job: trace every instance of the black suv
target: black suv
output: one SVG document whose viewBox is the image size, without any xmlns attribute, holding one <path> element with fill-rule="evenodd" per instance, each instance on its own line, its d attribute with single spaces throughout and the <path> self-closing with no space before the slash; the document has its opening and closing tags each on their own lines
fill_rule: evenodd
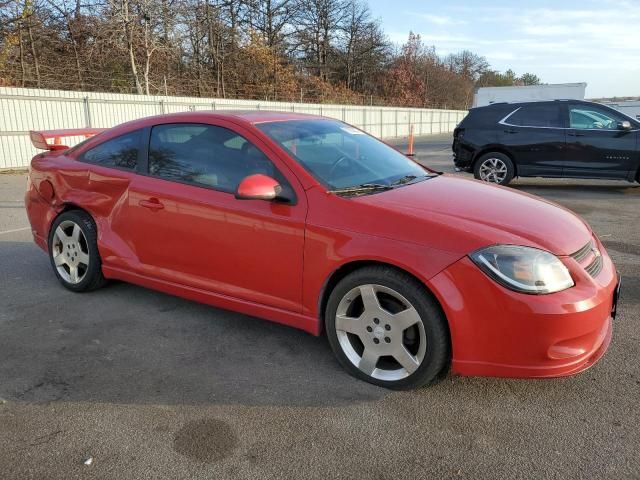
<svg viewBox="0 0 640 480">
<path fill-rule="evenodd" d="M 454 131 L 453 149 L 455 166 L 459 169 L 474 172 L 475 178 L 503 185 L 508 184 L 514 176 L 529 177 L 534 176 L 603 179 L 640 180 L 640 122 L 609 107 L 591 102 L 572 100 L 556 100 L 520 103 L 498 103 L 483 107 L 472 108 Z"/>
</svg>

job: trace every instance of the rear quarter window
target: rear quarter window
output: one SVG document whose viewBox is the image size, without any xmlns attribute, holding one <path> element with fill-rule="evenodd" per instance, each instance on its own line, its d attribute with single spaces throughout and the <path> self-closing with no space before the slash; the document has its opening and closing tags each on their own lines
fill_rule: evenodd
<svg viewBox="0 0 640 480">
<path fill-rule="evenodd" d="M 524 105 L 513 112 L 505 121 L 506 124 L 518 126 L 533 127 L 559 128 L 564 127 L 561 105 L 555 103 L 553 104 L 544 104 Z"/>
<path fill-rule="evenodd" d="M 513 110 L 513 107 L 507 108 L 503 105 L 492 105 L 490 106 L 473 108 L 462 121 L 459 126 L 464 128 L 475 127 L 481 128 L 494 126 L 511 111 Z"/>
<path fill-rule="evenodd" d="M 137 167 L 139 150 L 141 135 L 141 129 L 133 132 L 108 140 L 94 147 L 82 154 L 80 161 L 107 167 L 135 170 Z"/>
</svg>

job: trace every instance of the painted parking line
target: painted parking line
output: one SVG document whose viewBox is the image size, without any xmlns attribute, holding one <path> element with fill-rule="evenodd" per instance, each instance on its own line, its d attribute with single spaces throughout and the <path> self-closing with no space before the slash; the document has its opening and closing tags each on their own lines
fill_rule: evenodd
<svg viewBox="0 0 640 480">
<path fill-rule="evenodd" d="M 14 229 L 2 231 L 0 231 L 0 235 L 18 232 L 29 230 L 31 230 L 31 227 L 24 227 L 22 228 Z"/>
</svg>

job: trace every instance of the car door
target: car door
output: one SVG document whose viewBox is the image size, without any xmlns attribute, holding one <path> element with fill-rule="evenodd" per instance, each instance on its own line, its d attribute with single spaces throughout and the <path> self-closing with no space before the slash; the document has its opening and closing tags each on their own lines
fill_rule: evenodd
<svg viewBox="0 0 640 480">
<path fill-rule="evenodd" d="M 545 176 L 558 177 L 562 175 L 566 142 L 566 105 L 562 102 L 555 101 L 524 104 L 516 108 L 500 122 L 499 139 L 498 143 L 502 144 L 512 153 L 518 176 Z"/>
<path fill-rule="evenodd" d="M 567 133 L 567 156 L 564 167 L 564 175 L 570 177 L 595 178 L 608 178 L 627 179 L 633 166 L 638 164 L 638 153 L 636 149 L 636 143 L 638 127 L 633 124 L 631 129 L 622 129 L 621 122 L 631 120 L 612 109 L 591 104 L 581 103 L 570 103 L 569 108 L 569 129 Z"/>
<path fill-rule="evenodd" d="M 86 174 L 82 180 L 82 206 L 91 212 L 98 225 L 98 245 L 104 266 L 127 268 L 131 266 L 131 259 L 135 256 L 126 240 L 131 227 L 129 219 L 129 188 L 135 181 L 142 165 L 142 140 L 145 134 L 144 129 L 138 129 L 108 139 L 95 146 L 79 152 L 72 151 L 70 156 L 87 165 Z M 74 182 L 79 181 L 79 174 L 74 174 Z"/>
<path fill-rule="evenodd" d="M 147 175 L 138 175 L 129 188 L 129 212 L 127 222 L 131 227 L 128 237 L 136 254 L 141 273 L 162 280 L 291 311 L 301 311 L 303 246 L 306 211 L 306 197 L 296 178 L 259 138 L 234 124 L 220 120 L 217 124 L 196 124 L 176 123 L 156 125 L 149 130 Z M 255 173 L 263 173 L 275 178 L 295 196 L 295 202 L 289 203 L 236 199 L 234 193 L 241 179 Z"/>
</svg>

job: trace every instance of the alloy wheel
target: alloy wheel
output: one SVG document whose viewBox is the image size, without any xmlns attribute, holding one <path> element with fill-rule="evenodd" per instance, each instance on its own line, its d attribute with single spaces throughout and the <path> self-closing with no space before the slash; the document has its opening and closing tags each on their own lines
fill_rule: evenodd
<svg viewBox="0 0 640 480">
<path fill-rule="evenodd" d="M 488 158 L 482 162 L 479 171 L 480 180 L 500 184 L 505 180 L 508 170 L 507 166 L 504 161 L 498 158 Z"/>
<path fill-rule="evenodd" d="M 90 261 L 90 257 L 86 238 L 79 225 L 74 222 L 69 220 L 65 220 L 59 224 L 54 233 L 52 243 L 52 255 L 54 264 L 60 276 L 67 282 L 71 284 L 78 284 L 83 280 L 87 273 Z"/>
<path fill-rule="evenodd" d="M 367 284 L 352 289 L 341 299 L 336 312 L 335 327 L 340 347 L 351 363 L 364 373 L 376 379 L 390 381 L 396 381 L 407 377 L 417 370 L 424 359 L 427 345 L 425 329 L 418 312 L 408 300 L 395 290 L 381 285 Z"/>
</svg>

